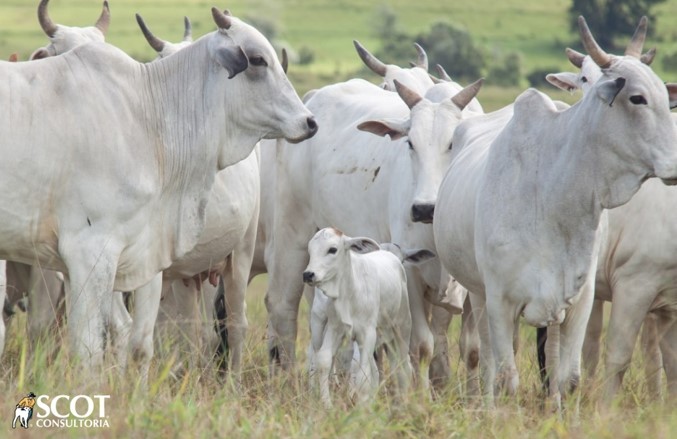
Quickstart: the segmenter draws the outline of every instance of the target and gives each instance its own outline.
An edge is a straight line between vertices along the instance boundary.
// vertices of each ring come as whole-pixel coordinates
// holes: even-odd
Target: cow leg
[[[459,340],[459,345],[460,355],[466,368],[466,393],[469,398],[476,398],[480,396],[480,337],[477,319],[471,304],[470,295],[467,295],[463,305],[462,324]]]
[[[271,377],[278,366],[285,370],[291,370],[295,362],[295,346],[297,331],[298,310],[303,289],[302,274],[308,262],[307,243],[310,237],[303,244],[299,243],[291,248],[279,249],[276,241],[275,257],[269,281],[269,288],[266,295],[265,302],[268,313],[268,335]]]
[[[332,403],[329,388],[329,378],[332,367],[333,360],[341,343],[342,337],[334,328],[327,328],[324,335],[321,348],[316,353],[315,358],[317,369],[318,380],[320,391],[320,396],[325,408],[332,408]]]
[[[217,296],[223,292],[219,290],[219,285],[215,286],[209,280],[205,280],[202,284],[200,290],[197,295],[197,302],[199,317],[199,332],[200,352],[203,364],[208,364],[213,360],[221,342],[221,338],[215,329],[216,322],[218,319],[216,306]]]
[[[661,395],[661,390],[663,362],[660,345],[660,340],[658,330],[658,318],[655,314],[649,313],[644,320],[641,333],[640,344],[643,356],[645,376],[649,393],[653,399],[660,399]]]
[[[114,291],[113,293],[105,297],[101,305],[105,318],[105,324],[108,330],[110,342],[110,348],[117,359],[118,364],[124,369],[126,365],[127,355],[127,345],[132,326],[132,319],[125,306],[124,300],[122,292]]]
[[[658,337],[660,340],[660,348],[662,355],[662,361],[665,371],[667,379],[668,396],[673,404],[677,397],[677,317],[673,314],[660,314],[657,321]]]
[[[603,326],[603,321],[604,301],[600,300],[594,300],[589,320],[586,331],[582,354],[583,360],[583,364],[587,377],[590,379],[594,378],[600,355],[601,337]]]
[[[491,295],[487,292],[486,308],[492,347],[496,369],[496,378],[494,382],[494,394],[505,394],[511,396],[515,395],[519,384],[519,378],[514,356],[513,343],[514,332],[518,314],[517,309],[506,301],[501,298],[501,294]]]
[[[66,302],[68,325],[68,335],[70,347],[74,355],[85,362],[85,366],[91,369],[102,364],[104,345],[104,338],[105,330],[101,304],[106,296],[112,294],[119,252],[114,246],[110,239],[83,239],[79,237],[63,236],[59,243],[59,251],[68,269],[68,275],[65,280],[66,286]]]
[[[611,316],[607,333],[606,368],[605,372],[607,376],[605,383],[604,398],[605,405],[609,405],[620,389],[622,384],[623,377],[630,363],[634,347],[643,321],[654,299],[653,295],[636,294],[637,291],[645,290],[650,283],[642,284],[647,280],[637,277],[616,286],[611,311]]]
[[[483,394],[485,402],[488,406],[493,406],[494,394],[494,383],[496,379],[496,361],[495,363],[492,347],[492,341],[486,308],[486,303],[485,298],[476,294],[470,293],[469,297],[480,340],[479,358],[482,377],[482,384],[484,388]]]
[[[55,271],[47,270],[42,269],[36,266],[30,267],[26,266],[29,268],[29,281],[28,298],[29,302],[28,311],[28,333],[32,344],[35,345],[38,340],[42,340],[50,336],[58,321],[58,303],[63,290],[62,282]]]
[[[393,327],[391,330],[393,334],[393,339],[391,344],[386,347],[386,350],[390,365],[391,370],[396,378],[397,389],[397,393],[401,399],[410,386],[410,378],[412,375],[412,370],[409,353],[409,344],[403,336],[399,327]],[[374,359],[374,355],[365,349],[365,355],[369,355],[372,365],[378,368]],[[378,384],[378,380],[371,384],[375,385]],[[382,376],[382,372],[379,369],[379,376]]]
[[[428,322],[424,301],[424,291],[422,281],[415,271],[407,267],[407,286],[412,322],[412,326],[409,351],[414,372],[415,384],[425,389],[429,388],[429,367],[434,347],[434,338]]]
[[[376,347],[377,334],[376,333],[376,328],[366,328],[362,338],[357,338],[357,342],[360,354],[360,372],[357,374],[355,387],[357,394],[357,400],[361,403],[367,401],[371,393],[373,383],[371,380],[373,375],[372,368],[373,357]],[[397,377],[397,369],[401,367],[399,360],[394,351],[393,360],[390,364],[393,369]]]
[[[154,353],[153,335],[159,309],[162,290],[162,272],[160,272],[147,284],[137,289],[134,296],[134,307],[132,331],[129,340],[129,354],[134,362],[139,365],[141,381],[144,385],[147,383],[149,369],[151,359]]]
[[[7,295],[6,292],[7,287],[6,270],[6,260],[0,260],[0,305],[4,306]],[[4,316],[0,316],[0,359],[4,350],[6,331]]]
[[[439,306],[432,306],[431,327],[434,339],[434,346],[432,358],[430,364],[429,377],[435,391],[442,392],[448,385],[451,376],[450,363],[448,349],[448,330],[452,320],[453,314],[446,309]]]

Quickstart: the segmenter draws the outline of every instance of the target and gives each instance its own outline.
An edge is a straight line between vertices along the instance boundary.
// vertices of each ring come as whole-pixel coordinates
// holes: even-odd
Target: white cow
[[[42,269],[13,261],[7,261],[7,270],[8,298],[10,307],[23,298],[26,292],[28,299],[28,330],[29,338],[33,344],[40,338],[50,335],[58,318],[57,305],[63,293],[63,279],[56,271]],[[70,27],[53,23],[48,14],[48,0],[42,0],[38,7],[38,19],[42,29],[50,39],[50,45],[34,51],[29,59],[34,60],[62,54],[80,45],[90,42],[103,42],[110,22],[110,11],[107,1],[104,1],[101,14],[95,25],[90,27]],[[9,61],[17,62],[16,56]]]
[[[352,235],[366,235],[383,242],[396,242],[405,248],[433,248],[431,221],[439,183],[450,161],[451,137],[465,107],[476,94],[481,83],[476,83],[457,93],[444,83],[433,87],[447,89],[447,99],[434,103],[397,82],[398,93],[392,93],[360,79],[319,88],[305,102],[319,117],[326,128],[320,131],[318,141],[305,142],[296,149],[284,144],[276,151],[275,166],[276,190],[272,233],[267,233],[266,263],[271,274],[266,303],[269,314],[269,336],[271,360],[285,367],[291,366],[295,356],[296,323],[302,288],[300,274],[307,263],[305,244],[319,228],[334,225]],[[427,323],[425,295],[438,296],[440,278],[439,264],[433,260],[416,269],[406,271],[413,323],[410,351],[414,367],[424,375],[423,384],[427,383],[427,363],[433,351],[433,335]],[[373,136],[364,130],[384,136],[389,135],[394,141]]]
[[[15,415],[12,424],[12,428],[15,429],[17,420],[19,420],[20,426],[26,429],[28,428],[29,416],[31,412],[31,408],[20,406],[15,407]]]
[[[199,339],[192,338],[192,342],[202,339],[205,353],[214,353],[219,339],[213,329],[213,317],[216,276],[223,275],[227,315],[228,345],[230,349],[231,369],[238,377],[240,369],[242,353],[247,326],[245,296],[255,243],[259,209],[259,164],[257,147],[247,158],[218,172],[207,203],[205,225],[196,246],[185,255],[173,261],[172,265],[164,271],[161,316],[160,320],[183,320],[186,324],[181,326],[185,336],[200,334]],[[157,51],[159,59],[174,55],[191,44],[190,22],[185,18],[186,29],[183,42],[175,44],[156,38],[147,27],[141,17],[137,13],[137,21],[150,45]],[[147,320],[147,316],[155,315],[159,311],[137,308],[135,319]],[[151,340],[139,341],[139,335],[134,334],[135,342],[147,345]],[[200,300],[206,291],[206,300]],[[209,279],[211,286],[206,283],[205,279]],[[148,325],[156,323],[148,320]]]
[[[634,343],[637,337],[639,319],[644,318],[642,338],[646,378],[652,394],[659,397],[663,351],[667,359],[674,362],[675,340],[671,332],[673,316],[670,304],[675,302],[672,293],[676,287],[674,280],[677,274],[672,256],[677,249],[670,248],[675,230],[672,226],[671,213],[677,203],[677,191],[653,180],[645,183],[628,203],[610,211],[608,215],[609,226],[608,234],[599,257],[596,279],[595,299],[583,347],[583,363],[590,377],[594,375],[599,357],[604,301],[613,301],[607,353],[607,400],[614,396],[620,386],[623,374],[629,363]],[[568,49],[567,54],[571,62],[582,70],[577,73],[563,72],[546,76],[548,81],[560,88],[571,91],[580,88],[585,94],[602,74],[601,69],[589,57]],[[629,49],[640,53],[646,32],[647,19],[642,19]],[[677,390],[677,377],[674,373],[675,364],[666,367],[671,394]],[[639,58],[645,63],[650,65],[655,54],[653,48]],[[659,313],[646,314],[648,308]],[[667,335],[663,341],[658,337]],[[647,226],[647,221],[651,221],[651,227]]]
[[[35,63],[0,63],[0,97],[10,103],[4,125],[0,123],[0,186],[18,188],[5,196],[0,217],[0,257],[67,272],[66,280],[70,345],[79,356],[97,361],[101,360],[103,316],[98,304],[113,290],[133,290],[151,281],[159,283],[163,269],[195,247],[204,226],[206,203],[217,171],[246,158],[260,138],[283,136],[299,142],[314,134],[318,126],[289,83],[269,42],[254,28],[213,8],[211,12],[219,30],[207,35],[174,56],[151,64],[140,64],[109,44],[89,43],[64,54]]]
[[[316,360],[322,401],[328,408],[332,405],[329,393],[329,374],[337,352],[344,338],[356,342],[359,349],[360,367],[355,389],[359,401],[365,401],[378,383],[373,357],[378,347],[385,346],[393,373],[397,378],[397,386],[400,394],[407,390],[411,377],[411,367],[408,356],[409,337],[411,329],[411,317],[409,309],[406,275],[400,260],[390,252],[381,250],[376,242],[368,238],[350,238],[334,228],[324,228],[316,233],[308,243],[309,263],[303,274],[303,281],[316,288],[317,303],[323,307],[327,318],[325,325],[313,325],[311,334]],[[328,300],[323,300],[317,294],[324,294]]]
[[[594,61],[605,69],[602,77],[579,103],[562,111],[546,96],[532,89],[519,96],[514,105],[514,114],[501,133],[482,134],[495,128],[496,115],[471,119],[460,125],[453,140],[458,149],[442,185],[434,222],[436,249],[445,269],[471,292],[478,310],[486,307],[489,331],[480,331],[484,357],[494,355],[485,372],[485,383],[496,383],[496,389],[514,393],[519,385],[511,338],[519,315],[536,327],[560,323],[559,367],[555,378],[560,391],[568,390],[578,382],[580,371],[580,356],[586,324],[590,313],[598,251],[605,224],[604,210],[625,204],[648,177],[657,176],[669,183],[677,182],[677,134],[669,112],[670,103],[677,95],[677,87],[664,84],[635,54],[619,57],[608,55],[600,49],[581,16],[579,23],[584,45]]]

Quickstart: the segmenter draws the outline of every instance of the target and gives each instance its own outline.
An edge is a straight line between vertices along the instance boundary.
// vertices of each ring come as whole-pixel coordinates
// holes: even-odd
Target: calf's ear
[[[379,244],[375,241],[369,238],[361,237],[357,237],[345,240],[345,247],[350,250],[359,253],[363,254],[372,252],[380,250]]]

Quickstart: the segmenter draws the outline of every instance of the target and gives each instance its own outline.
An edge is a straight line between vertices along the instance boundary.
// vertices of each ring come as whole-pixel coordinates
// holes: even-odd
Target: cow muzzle
[[[314,286],[315,280],[315,272],[306,271],[304,272],[303,273],[303,282],[311,286]]]
[[[414,204],[411,209],[411,218],[413,222],[419,222],[429,224],[433,222],[433,220],[435,205],[433,204]]]
[[[296,144],[308,139],[312,137],[317,133],[318,129],[318,125],[314,117],[312,115],[306,119],[306,133],[300,137],[294,138],[287,138],[286,140],[290,143]]]

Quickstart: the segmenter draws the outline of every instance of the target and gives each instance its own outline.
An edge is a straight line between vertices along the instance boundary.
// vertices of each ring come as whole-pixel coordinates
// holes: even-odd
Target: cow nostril
[[[411,211],[411,217],[414,222],[431,223],[433,220],[435,204],[413,204]]]
[[[316,132],[318,128],[317,122],[315,120],[313,116],[307,118],[307,123],[308,127],[312,132]]]
[[[306,271],[306,272],[303,273],[303,280],[305,283],[312,282],[314,277],[314,274],[315,273]]]

